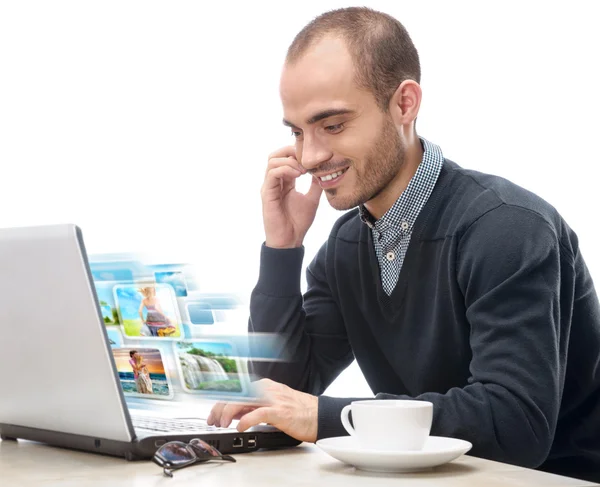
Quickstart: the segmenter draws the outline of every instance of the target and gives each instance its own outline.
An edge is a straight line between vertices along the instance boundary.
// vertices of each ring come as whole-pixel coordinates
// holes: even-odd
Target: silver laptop
[[[235,429],[209,427],[202,418],[178,418],[174,410],[168,415],[146,413],[137,417],[126,401],[101,312],[80,229],[71,224],[0,229],[0,366],[3,392],[0,398],[0,437],[5,440],[22,438],[62,447],[125,457],[130,460],[150,458],[161,445],[172,440],[188,441],[193,438],[201,438],[224,453],[250,452],[257,449],[293,446],[301,443],[271,426],[258,426],[241,434]]]

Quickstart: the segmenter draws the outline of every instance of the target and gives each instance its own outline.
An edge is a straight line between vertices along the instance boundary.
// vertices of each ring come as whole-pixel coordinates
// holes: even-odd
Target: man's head
[[[355,7],[328,12],[316,18],[297,35],[289,48],[281,79],[280,90],[284,111],[284,123],[290,126],[296,138],[296,151],[299,162],[314,175],[320,177],[343,173],[340,178],[321,182],[330,203],[335,209],[348,209],[376,198],[393,182],[404,162],[407,145],[415,139],[415,122],[421,98],[419,57],[407,32],[399,22],[388,15],[365,8]]]
[[[130,353],[130,358],[135,358],[135,356],[139,353],[135,350],[131,350]]]

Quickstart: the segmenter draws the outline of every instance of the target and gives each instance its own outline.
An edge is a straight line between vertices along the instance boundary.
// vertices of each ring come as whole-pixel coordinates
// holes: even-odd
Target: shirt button
[[[386,253],[386,257],[388,261],[393,261],[395,258],[395,253],[391,251]]]
[[[408,222],[404,221],[401,224],[401,228],[404,230],[408,230],[409,226]]]

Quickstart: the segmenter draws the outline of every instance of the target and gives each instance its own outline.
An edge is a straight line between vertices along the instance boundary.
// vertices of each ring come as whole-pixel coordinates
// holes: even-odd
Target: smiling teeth
[[[323,181],[329,181],[335,179],[340,176],[346,171],[342,170],[335,173],[333,173],[319,178]]]

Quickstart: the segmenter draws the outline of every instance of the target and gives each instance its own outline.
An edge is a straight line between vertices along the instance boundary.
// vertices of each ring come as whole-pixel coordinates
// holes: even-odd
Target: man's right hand
[[[322,191],[317,179],[313,177],[310,189],[305,195],[295,189],[295,182],[298,177],[307,172],[296,159],[296,152],[294,146],[288,146],[277,151],[270,155],[264,182],[261,191],[263,210],[263,219],[266,238],[265,242],[266,246],[274,248],[292,248],[301,246],[307,232],[314,220]]]
[[[207,425],[225,428],[229,427],[233,419],[240,420],[236,429],[241,432],[262,423],[270,424],[291,436],[301,441],[316,442],[318,430],[318,397],[295,390],[283,384],[267,379],[263,379],[250,384],[257,401],[253,404],[227,403],[220,402],[214,405],[207,419]]]

